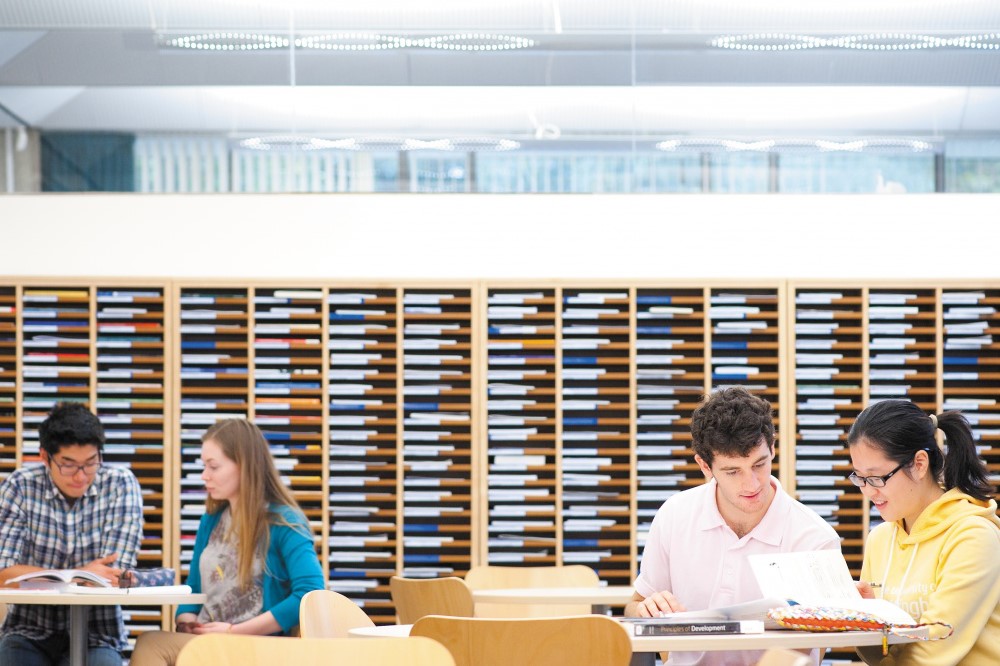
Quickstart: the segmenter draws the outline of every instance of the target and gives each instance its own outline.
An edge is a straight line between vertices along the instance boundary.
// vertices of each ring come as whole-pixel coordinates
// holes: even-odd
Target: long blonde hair
[[[266,440],[257,426],[245,419],[225,419],[217,422],[203,434],[202,443],[211,440],[219,446],[223,454],[239,467],[240,483],[231,529],[237,540],[238,582],[244,590],[252,584],[254,559],[258,556],[266,562],[266,554],[269,544],[270,528],[272,524],[289,524],[284,518],[270,509],[271,504],[288,506],[302,516],[302,512],[293,496],[281,481]],[[229,500],[215,500],[208,496],[206,503],[207,513],[217,514],[229,506]]]

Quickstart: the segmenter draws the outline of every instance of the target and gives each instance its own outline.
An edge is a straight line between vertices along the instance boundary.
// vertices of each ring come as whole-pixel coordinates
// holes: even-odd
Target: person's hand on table
[[[104,557],[96,559],[85,565],[82,569],[98,575],[110,581],[112,587],[118,587],[122,573],[122,569],[111,566],[118,558],[118,553],[112,553]]]
[[[665,590],[654,594],[637,603],[635,610],[637,617],[647,617],[651,618],[660,617],[667,613],[686,611],[684,605],[670,592]]]

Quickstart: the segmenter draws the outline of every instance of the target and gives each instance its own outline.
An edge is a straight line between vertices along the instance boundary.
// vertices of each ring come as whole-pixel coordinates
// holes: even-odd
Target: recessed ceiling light
[[[408,37],[362,32],[349,32],[345,33],[338,33],[322,34],[300,37],[295,39],[296,48],[306,49],[352,51],[384,50],[402,48],[411,46],[411,41]]]
[[[878,51],[921,50],[927,49],[956,48],[991,50],[1000,49],[1000,34],[996,33],[965,35],[950,37],[905,33],[874,33],[829,37],[783,33],[754,33],[742,35],[725,35],[710,39],[709,44],[718,48],[749,51],[789,51],[822,48],[833,48]]]
[[[511,35],[487,33],[466,33],[424,36],[396,35],[367,32],[343,32],[299,36],[293,40],[295,47],[306,50],[371,51],[405,48],[420,48],[461,51],[498,51],[531,48],[536,43],[533,39]],[[213,51],[247,51],[285,49],[293,43],[288,36],[278,34],[235,32],[213,32],[207,33],[176,35],[158,35],[158,42],[161,47]]]
[[[659,150],[670,152],[752,151],[759,152],[811,151],[830,152],[927,152],[936,149],[933,142],[909,138],[864,138],[841,141],[826,139],[788,138],[766,139],[749,142],[722,138],[700,137],[684,137],[661,141],[654,146]]]
[[[160,45],[172,48],[215,51],[244,51],[281,49],[288,48],[290,43],[286,37],[280,35],[260,33],[230,32],[214,32],[174,36],[159,36]]]
[[[335,141],[314,137],[308,137],[292,135],[274,135],[272,136],[260,136],[243,139],[238,143],[241,147],[253,150],[266,151],[287,151],[302,150],[307,151],[344,149],[354,149],[345,140]]]
[[[482,151],[508,151],[520,148],[520,143],[511,139],[487,137],[467,137],[432,139],[380,136],[354,137],[335,139],[330,139],[292,135],[276,135],[251,137],[239,140],[240,147],[252,150],[265,151],[294,151],[343,150],[376,152],[381,151],[403,151],[426,150],[471,152]]]
[[[449,50],[474,51],[490,51],[520,49],[533,47],[536,43],[532,39],[508,35],[484,33],[465,33],[428,37],[414,40],[414,45],[426,48]]]

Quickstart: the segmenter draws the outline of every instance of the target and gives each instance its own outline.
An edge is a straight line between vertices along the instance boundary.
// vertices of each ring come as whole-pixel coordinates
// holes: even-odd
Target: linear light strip
[[[858,139],[841,142],[821,139],[814,140],[802,139],[767,139],[749,142],[720,138],[681,138],[661,141],[654,145],[658,150],[671,152],[680,150],[721,149],[732,152],[748,151],[759,152],[768,152],[785,148],[817,149],[821,152],[861,152],[867,149],[903,149],[915,152],[927,152],[935,149],[931,142],[913,139]]]
[[[363,32],[348,32],[305,36],[294,39],[295,48],[322,50],[350,50],[355,51],[412,48],[464,51],[498,51],[530,48],[537,44],[533,39],[509,35],[484,33],[466,33],[420,37],[411,37]],[[167,47],[183,49],[222,51],[275,50],[288,48],[293,42],[286,37],[274,34],[235,32],[213,32],[172,37],[160,36],[160,44]]]
[[[467,150],[509,151],[520,148],[520,143],[510,139],[486,137],[463,137],[425,140],[399,137],[364,137],[335,139],[286,135],[248,137],[239,141],[241,148],[262,151],[300,150],[305,151],[332,150],[348,150],[353,151],[378,149],[406,151],[419,150],[431,150],[444,151]]]
[[[710,40],[709,44],[715,47],[734,50],[761,51],[784,51],[823,48],[837,48],[863,50],[916,50],[936,48],[961,48],[991,50],[1000,50],[1000,34],[995,33],[959,36],[948,38],[906,33],[874,33],[826,38],[812,36],[783,33],[758,33],[745,35],[730,35],[717,37]]]

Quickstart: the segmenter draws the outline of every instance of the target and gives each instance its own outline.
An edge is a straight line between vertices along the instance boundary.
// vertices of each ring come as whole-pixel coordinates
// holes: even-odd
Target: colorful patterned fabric
[[[770,609],[767,614],[769,618],[784,628],[811,631],[881,631],[883,635],[883,655],[888,654],[887,636],[889,633],[924,640],[937,640],[951,636],[952,626],[941,622],[906,624],[890,624],[878,616],[858,610],[839,607],[793,605],[788,607]],[[934,625],[947,627],[948,634],[934,637],[919,635],[909,630]]]

